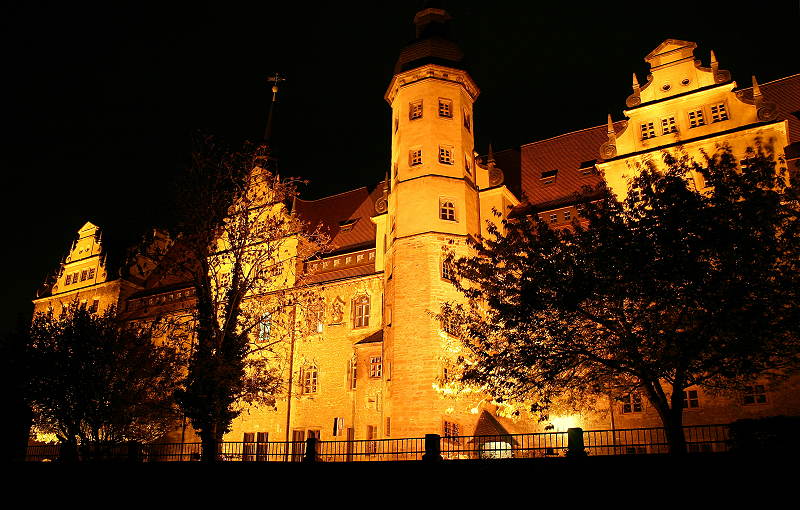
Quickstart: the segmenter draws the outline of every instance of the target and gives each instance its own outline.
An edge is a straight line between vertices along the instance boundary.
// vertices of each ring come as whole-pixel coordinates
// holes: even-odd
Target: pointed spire
[[[753,97],[756,102],[758,102],[762,97],[762,96],[759,85],[757,81],[755,76],[753,74],[752,79]]]
[[[614,140],[615,142],[615,132],[614,128],[611,114],[609,112],[607,120],[607,127],[608,131],[607,132],[609,139],[610,140]]]
[[[488,149],[487,162],[488,166],[494,166],[495,162],[494,154],[493,149],[492,143],[490,141]]]
[[[711,62],[711,66],[712,70],[716,72],[718,68],[718,64],[719,65],[714,52],[715,51],[711,50],[710,55]]]
[[[633,76],[632,85],[634,93],[638,94],[640,90],[640,86],[635,72],[634,71]]]

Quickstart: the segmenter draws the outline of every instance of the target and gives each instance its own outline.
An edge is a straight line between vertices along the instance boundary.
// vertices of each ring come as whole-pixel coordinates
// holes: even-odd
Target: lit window
[[[675,117],[669,117],[661,119],[661,123],[662,135],[666,135],[672,133],[677,133],[678,129],[677,128]]]
[[[691,128],[693,128],[705,125],[705,121],[704,112],[702,108],[697,109],[688,112],[689,126]]]
[[[409,151],[409,165],[413,166],[422,165],[422,149],[413,149]]]
[[[69,285],[71,284],[71,280],[72,276],[71,274],[67,274],[65,280],[65,285]]]
[[[697,390],[685,390],[683,393],[683,402],[682,407],[685,409],[689,408],[690,409],[699,407],[699,401],[698,394]]]
[[[355,299],[353,303],[354,313],[354,319],[353,328],[359,328],[369,326],[370,306],[370,300],[368,296],[364,295]]]
[[[448,118],[452,118],[453,114],[452,113],[452,100],[440,98],[438,105],[438,112],[440,117]]]
[[[471,129],[471,117],[469,113],[465,110],[463,114],[464,126],[464,128],[468,131],[472,130]]]
[[[409,119],[412,120],[422,118],[423,114],[423,100],[420,100],[409,103]]]
[[[440,211],[440,219],[445,220],[452,221],[456,221],[456,211],[454,203],[450,200],[440,199],[439,209]]]
[[[259,343],[267,341],[269,339],[271,330],[271,313],[266,313],[262,315],[262,316],[258,326],[258,341]]]
[[[564,219],[564,221],[570,221],[571,219],[571,211],[567,210],[568,211],[564,211],[563,215]]]
[[[370,363],[369,376],[372,378],[380,378],[382,375],[382,358],[379,356],[370,357]]]
[[[553,184],[557,179],[558,169],[551,170],[542,172],[540,176],[543,184],[546,185]]]
[[[454,165],[453,151],[452,147],[446,146],[439,146],[439,162],[443,164]]]
[[[711,117],[711,122],[713,123],[728,120],[728,115],[726,107],[724,103],[719,103],[710,107]]]
[[[82,270],[80,274],[80,281],[82,281],[86,280],[88,272],[88,270]]]
[[[558,214],[556,213],[551,213],[549,217],[549,221],[552,225],[553,224],[558,222]]]
[[[633,393],[625,396],[621,399],[622,402],[621,411],[625,414],[642,412],[643,408],[641,396],[639,393]]]
[[[303,394],[313,394],[317,392],[318,386],[318,374],[317,367],[313,365],[307,367],[302,371],[301,378],[301,390]]]
[[[642,140],[653,138],[656,136],[655,133],[654,122],[647,122],[641,124],[641,136]]]
[[[764,385],[750,385],[744,387],[743,396],[743,404],[747,405],[756,404],[763,404],[767,402],[766,390]]]

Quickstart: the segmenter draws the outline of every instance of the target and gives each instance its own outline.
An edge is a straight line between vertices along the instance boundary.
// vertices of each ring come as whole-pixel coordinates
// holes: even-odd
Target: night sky
[[[132,242],[148,227],[168,223],[173,178],[187,162],[193,133],[202,130],[232,144],[261,137],[272,92],[266,78],[277,70],[286,75],[275,123],[276,152],[282,174],[310,179],[301,195],[314,198],[378,182],[389,169],[390,111],[383,98],[399,49],[414,36],[413,15],[424,2],[247,2],[198,0],[193,2],[6,2],[0,13],[3,106],[0,163],[5,246],[2,251],[4,280],[0,317],[0,333],[11,327],[20,313],[31,313],[30,301],[46,273],[56,267],[80,225],[89,220],[120,240]],[[608,113],[620,120],[634,71],[644,83],[647,67],[642,58],[667,37],[698,42],[697,56],[707,66],[711,48],[741,86],[749,86],[751,73],[762,83],[798,72],[798,1],[752,2],[741,8],[729,2],[638,2],[622,7],[599,1],[586,8],[582,2],[554,2],[551,8],[534,1],[447,1],[456,37],[466,54],[471,73],[482,92],[475,109],[476,149],[484,153],[489,142],[498,150],[604,123]]]

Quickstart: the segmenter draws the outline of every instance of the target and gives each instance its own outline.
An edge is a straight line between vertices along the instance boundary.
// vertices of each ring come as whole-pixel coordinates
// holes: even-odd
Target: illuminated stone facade
[[[312,226],[321,225],[331,236],[334,251],[319,259],[306,261],[301,267],[319,299],[319,308],[296,310],[294,333],[279,349],[287,386],[274,408],[247,408],[234,424],[226,440],[301,440],[313,435],[325,440],[418,437],[428,433],[491,433],[535,431],[544,425],[493,417],[493,406],[448,398],[438,392],[452,339],[434,317],[443,302],[459,298],[442,266],[443,246],[464,255],[468,238],[485,234],[487,220],[499,221],[491,211],[506,213],[526,195],[535,211],[555,226],[568,223],[577,216],[573,193],[604,178],[618,195],[624,195],[625,179],[640,162],[659,158],[662,150],[683,147],[691,156],[728,142],[739,155],[757,137],[786,153],[789,166],[796,168],[800,130],[800,75],[740,90],[712,55],[707,68],[694,59],[695,43],[668,39],[646,57],[652,73],[641,86],[635,78],[623,120],[573,132],[481,157],[475,151],[473,104],[480,92],[462,63],[461,50],[446,37],[447,12],[429,8],[416,15],[417,40],[403,49],[385,97],[392,111],[390,175],[373,189],[362,188],[314,201],[297,200],[293,211]],[[132,320],[147,320],[159,313],[190,313],[193,293],[186,283],[159,279],[152,262],[137,264],[145,269],[112,279],[106,270],[97,227],[87,222],[56,279],[35,303],[37,312],[76,299],[99,308],[118,303]],[[800,413],[795,383],[780,392],[758,384],[748,394],[713,398],[691,388],[687,396],[686,424],[729,422],[737,418]],[[635,397],[626,401],[600,401],[598,413],[552,419],[557,429],[577,425],[592,428],[659,426],[657,413]],[[697,176],[698,190],[705,186]]]

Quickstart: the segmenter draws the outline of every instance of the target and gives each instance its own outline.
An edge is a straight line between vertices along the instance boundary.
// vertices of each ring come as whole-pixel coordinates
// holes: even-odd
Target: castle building
[[[301,265],[321,304],[319,309],[302,311],[285,370],[287,389],[274,408],[247,408],[235,422],[226,440],[254,442],[301,440],[311,437],[332,440],[419,437],[435,432],[446,436],[536,431],[544,425],[502,418],[490,404],[446,397],[437,388],[446,377],[447,346],[455,340],[435,317],[442,303],[459,299],[443,261],[444,248],[467,255],[467,240],[485,235],[488,221],[499,221],[526,198],[531,211],[555,226],[568,224],[577,217],[575,191],[605,181],[618,196],[624,196],[627,179],[640,163],[659,162],[663,150],[682,150],[694,157],[728,143],[738,156],[758,138],[785,156],[790,169],[796,172],[800,140],[800,74],[740,89],[712,54],[707,68],[694,56],[695,43],[668,38],[646,57],[652,71],[642,85],[634,74],[633,92],[626,102],[623,119],[580,130],[480,157],[475,148],[473,105],[481,93],[464,64],[462,51],[448,36],[449,14],[440,8],[426,8],[415,15],[416,39],[401,51],[384,97],[391,109],[391,172],[382,183],[315,200],[297,200],[293,211],[309,225],[320,226],[330,234],[334,250]],[[137,259],[138,272],[128,271],[115,280],[108,277],[97,227],[87,222],[59,273],[35,302],[37,312],[76,299],[95,310],[114,303],[136,320],[145,320],[156,311],[191,309],[192,292],[185,282],[160,280],[156,261]],[[768,385],[754,385],[739,397],[711,397],[694,388],[686,393],[686,424],[729,422],[738,418],[798,413],[800,402],[791,389],[773,392]],[[635,395],[621,401],[609,398],[605,410],[556,423],[601,428],[659,426],[657,414]],[[704,187],[701,176],[694,176],[699,190]]]

